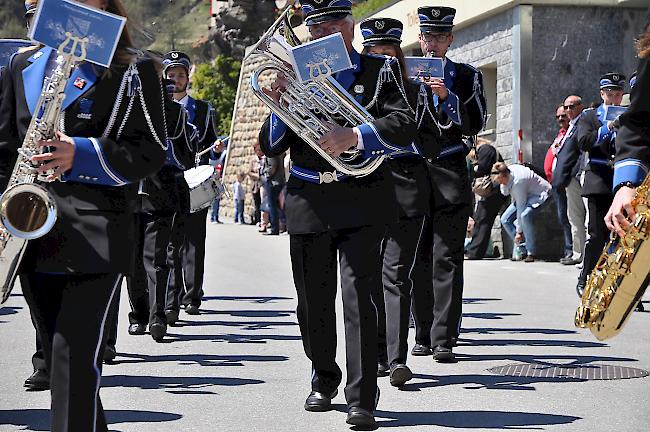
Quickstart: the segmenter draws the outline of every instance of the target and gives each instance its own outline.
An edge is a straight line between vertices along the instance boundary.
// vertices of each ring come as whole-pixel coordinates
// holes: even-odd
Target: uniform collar
[[[352,68],[341,72],[337,74],[336,79],[339,83],[345,90],[349,90],[352,85],[356,80],[357,76],[361,71],[361,56],[357,51],[353,49],[349,54],[352,65]]]

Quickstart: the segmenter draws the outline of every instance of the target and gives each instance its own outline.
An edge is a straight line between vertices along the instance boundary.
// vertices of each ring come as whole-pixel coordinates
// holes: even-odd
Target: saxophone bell
[[[52,229],[57,219],[57,205],[45,188],[35,183],[19,183],[7,189],[0,199],[0,221],[8,233],[16,237],[26,240],[31,240],[42,237]]]

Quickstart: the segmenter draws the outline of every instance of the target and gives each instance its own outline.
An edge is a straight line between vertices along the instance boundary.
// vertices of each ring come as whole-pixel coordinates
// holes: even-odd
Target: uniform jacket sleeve
[[[183,170],[190,168],[194,165],[194,150],[198,144],[199,133],[195,126],[189,123],[186,110],[180,104],[175,102],[169,98],[165,98],[165,107],[166,121],[168,132],[169,145],[166,154],[166,163]]]
[[[260,130],[259,137],[262,152],[268,157],[273,157],[282,154],[288,150],[293,140],[294,142],[297,138],[296,134],[281,120],[272,112],[267,118]]]
[[[613,186],[615,187],[623,182],[629,181],[635,184],[640,184],[647,174],[650,166],[650,66],[648,58],[642,58],[639,63],[637,82],[631,93],[631,103],[629,108],[620,118],[621,125],[616,138],[617,148]]]
[[[138,181],[155,173],[163,166],[166,156],[167,138],[164,115],[164,95],[161,80],[150,60],[144,60],[137,64],[137,79],[133,77],[133,81],[138,83],[133,85],[133,95],[124,95],[124,99],[134,98],[131,111],[127,115],[123,114],[119,127],[108,136],[87,136],[73,137],[75,144],[75,154],[72,169],[65,173],[64,181],[88,183],[110,186],[120,186]]]
[[[598,137],[599,130],[602,125],[596,114],[595,110],[591,109],[585,111],[581,117],[580,121],[578,124],[577,136],[579,148],[583,151],[591,151],[595,145]]]
[[[0,79],[0,177],[0,194],[6,189],[17,157],[17,148],[22,144],[18,142],[18,133],[16,127],[16,120],[14,103],[15,97],[14,84],[8,72],[3,79]],[[11,62],[7,69],[12,67]]]
[[[479,70],[464,64],[459,64],[458,73],[460,83],[456,92],[452,90],[447,98],[440,106],[441,108],[460,129],[463,135],[470,136],[477,135],[483,128],[485,124],[486,108],[486,103],[484,94],[482,73]]]

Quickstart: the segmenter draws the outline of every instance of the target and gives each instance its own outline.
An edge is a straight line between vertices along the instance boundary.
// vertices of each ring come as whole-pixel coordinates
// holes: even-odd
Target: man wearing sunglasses
[[[557,153],[557,161],[552,180],[553,189],[566,197],[566,206],[572,242],[572,250],[560,262],[564,265],[573,265],[581,262],[586,236],[584,226],[586,213],[581,194],[581,185],[579,179],[581,177],[584,164],[584,156],[578,145],[577,134],[577,126],[584,108],[581,97],[576,95],[566,97],[563,107],[567,115],[569,123],[567,132],[562,140]]]
[[[613,166],[615,151],[615,143],[618,126],[618,119],[608,121],[607,114],[609,106],[621,106],[626,80],[624,75],[617,73],[607,73],[600,78],[600,93],[603,103],[595,109],[588,109],[583,112],[577,127],[578,142],[581,149],[586,153],[586,165],[582,192],[582,196],[587,198],[588,206],[588,238],[585,245],[583,261],[583,266],[576,289],[581,297],[588,276],[595,266],[609,237],[609,232],[604,220],[613,198],[612,192],[614,171]]]
[[[442,133],[442,149],[438,159],[427,159],[432,189],[432,212],[422,236],[417,268],[413,293],[413,300],[416,324],[416,344],[412,351],[412,355],[432,355],[436,361],[451,361],[453,357],[452,349],[458,336],[462,309],[464,242],[467,222],[471,212],[472,195],[465,157],[470,150],[462,138],[477,135],[484,128],[486,109],[481,73],[470,65],[452,62],[446,55],[454,39],[452,32],[456,10],[446,6],[419,7],[420,27],[420,46],[426,56],[442,58],[444,63],[444,79],[433,78],[425,81],[434,94],[434,108],[439,116]]]

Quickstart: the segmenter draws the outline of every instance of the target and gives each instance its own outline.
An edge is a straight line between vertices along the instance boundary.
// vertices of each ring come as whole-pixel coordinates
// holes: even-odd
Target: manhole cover
[[[636,368],[610,365],[595,365],[561,366],[542,364],[518,363],[488,369],[489,372],[499,375],[506,376],[528,377],[541,378],[558,378],[586,380],[613,380],[646,377],[650,374],[648,371]]]

